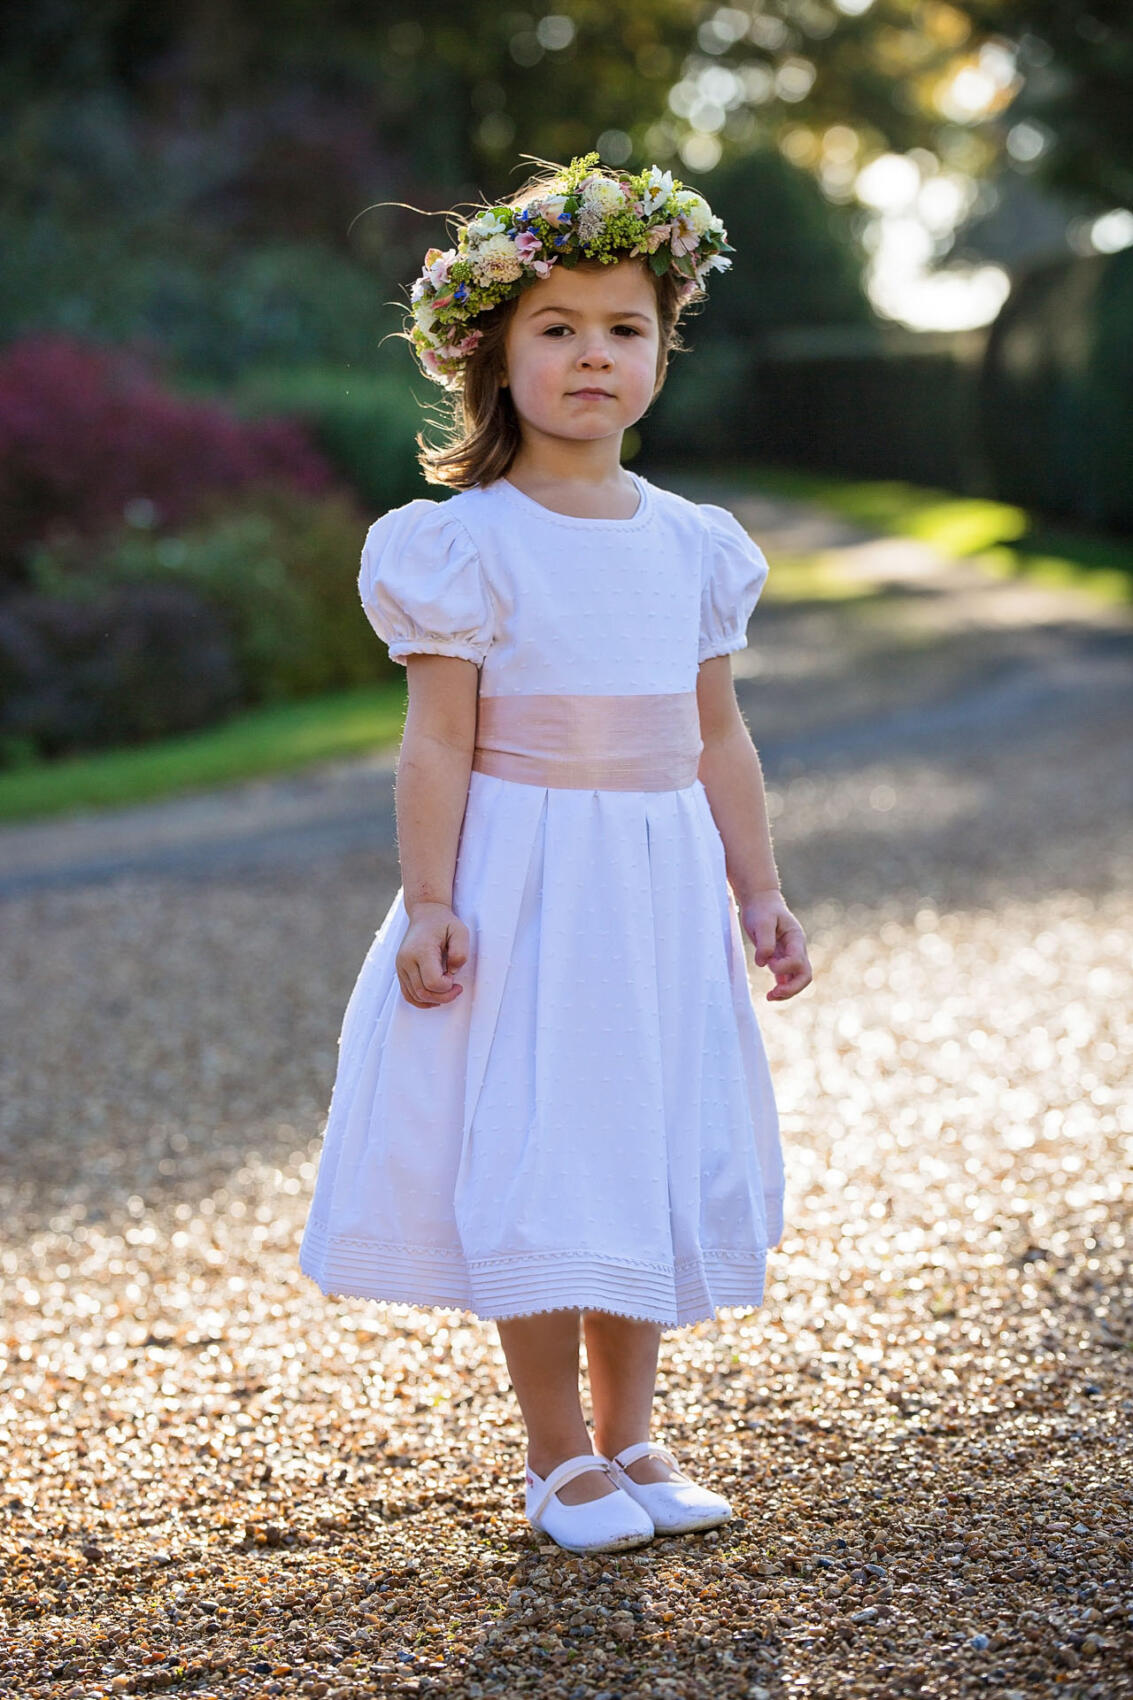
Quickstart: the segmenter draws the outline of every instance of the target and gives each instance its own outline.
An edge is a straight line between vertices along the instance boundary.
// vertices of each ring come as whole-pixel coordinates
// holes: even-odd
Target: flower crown
[[[598,170],[599,153],[573,157],[570,166],[522,206],[492,205],[461,226],[455,249],[430,249],[411,291],[412,315],[411,344],[426,375],[450,390],[461,389],[466,361],[481,340],[483,330],[469,327],[469,321],[549,274],[557,263],[572,269],[583,258],[610,263],[621,257],[644,256],[657,276],[672,270],[684,280],[678,296],[684,302],[703,289],[708,272],[731,267],[726,229],[703,197],[654,165],[636,174]]]

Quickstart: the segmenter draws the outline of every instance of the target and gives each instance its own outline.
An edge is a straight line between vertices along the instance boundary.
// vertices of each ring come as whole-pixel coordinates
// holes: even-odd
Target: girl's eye
[[[631,336],[638,336],[641,334],[636,327],[626,324],[613,327],[618,330],[628,331]],[[564,325],[554,325],[547,328],[544,334],[549,334],[554,331],[563,330],[570,330],[571,327]]]

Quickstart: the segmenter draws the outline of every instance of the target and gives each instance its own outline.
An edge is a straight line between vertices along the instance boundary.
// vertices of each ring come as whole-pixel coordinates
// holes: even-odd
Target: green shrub
[[[255,506],[245,509],[211,505],[199,523],[175,536],[123,530],[94,549],[69,541],[35,550],[31,562],[32,578],[40,593],[67,602],[96,600],[111,586],[150,584],[178,585],[195,593],[222,615],[231,639],[244,704],[274,702],[390,676],[392,666],[367,621],[358,598],[357,577],[367,521],[348,497],[334,496],[313,502],[283,490],[258,492]]]
[[[31,218],[0,210],[0,245],[5,255],[0,274],[0,343],[37,331],[54,331],[161,350],[175,368],[229,384],[251,364],[320,362],[338,367],[371,362],[382,336],[399,325],[395,288],[356,261],[321,242],[267,242],[212,257],[162,237],[163,233],[109,220],[85,231],[48,208]]]
[[[1133,249],[1109,255],[1071,256],[1034,266],[1020,276],[990,332],[980,388],[982,428],[998,497],[1075,522],[1128,534],[1133,531],[1133,353]]]
[[[415,368],[410,353],[401,342],[391,339],[373,371],[344,367],[264,368],[249,374],[224,394],[227,404],[246,417],[258,419],[282,414],[301,422],[341,478],[354,489],[363,505],[377,515],[429,492],[416,461],[415,435],[425,420],[418,397],[434,388]],[[428,392],[422,399],[431,403],[436,397]]]

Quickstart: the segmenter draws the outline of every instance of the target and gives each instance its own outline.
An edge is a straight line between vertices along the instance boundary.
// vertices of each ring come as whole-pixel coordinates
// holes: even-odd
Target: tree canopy
[[[457,195],[504,193],[520,151],[562,161],[596,144],[612,164],[651,159],[705,173],[723,157],[773,143],[816,173],[836,199],[856,166],[881,149],[927,148],[958,169],[979,174],[1003,158],[1101,207],[1133,203],[1133,34],[1124,0],[757,0],[744,6],[685,0],[552,0],[523,9],[481,0],[433,0],[426,11],[409,0],[158,0],[55,0],[51,6],[9,11],[0,72],[7,166],[34,160],[38,114],[68,96],[112,88],[151,126],[207,130],[230,125],[233,112],[276,113],[275,140],[285,159],[321,126],[324,153],[345,156],[364,136],[399,162],[399,180],[425,187],[453,184]],[[286,116],[299,145],[288,150]]]

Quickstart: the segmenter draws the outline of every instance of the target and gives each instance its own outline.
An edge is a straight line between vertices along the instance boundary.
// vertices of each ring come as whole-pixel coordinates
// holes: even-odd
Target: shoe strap
[[[569,1459],[556,1466],[545,1480],[541,1480],[528,1465],[530,1473],[541,1487],[541,1497],[530,1513],[532,1518],[539,1518],[560,1487],[591,1469],[610,1475],[610,1463],[604,1457],[591,1453]]]
[[[628,1466],[639,1459],[648,1456],[656,1456],[669,1464],[674,1470],[683,1475],[678,1461],[668,1449],[658,1443],[650,1441],[643,1441],[623,1449],[611,1458],[611,1463],[623,1473],[628,1473]]]

